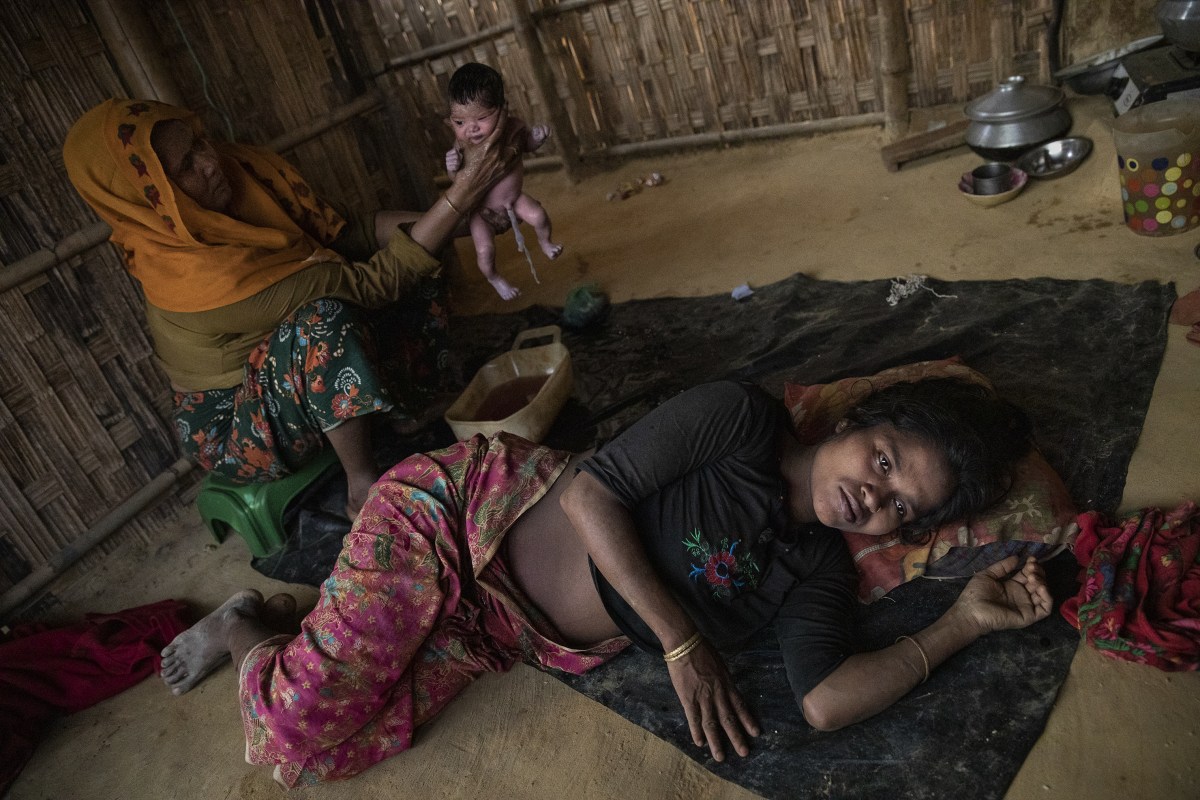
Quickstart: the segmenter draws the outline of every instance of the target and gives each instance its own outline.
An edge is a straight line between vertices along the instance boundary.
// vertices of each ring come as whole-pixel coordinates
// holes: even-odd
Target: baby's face
[[[476,100],[465,104],[451,103],[449,121],[454,133],[456,142],[477,144],[487,138],[494,131],[499,115],[500,107],[488,107],[481,104]]]

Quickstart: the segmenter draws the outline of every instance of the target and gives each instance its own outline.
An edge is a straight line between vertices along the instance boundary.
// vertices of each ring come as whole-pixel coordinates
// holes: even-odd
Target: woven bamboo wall
[[[0,588],[5,588],[50,558],[124,498],[137,490],[177,458],[166,415],[170,404],[168,386],[151,359],[151,349],[141,325],[140,297],[110,246],[105,245],[0,295],[0,496]],[[77,116],[105,97],[122,93],[99,38],[79,3],[14,0],[0,6],[0,263],[10,264],[95,221],[66,180],[60,149],[67,130]],[[131,523],[122,535],[147,537],[175,511],[167,502]],[[120,536],[104,547],[119,545]]]
[[[564,104],[584,153],[600,153],[612,145],[818,119],[859,115],[882,110],[876,92],[875,0],[759,0],[750,3],[725,0],[563,0],[534,0],[532,5],[540,39],[558,89],[556,101]],[[378,35],[386,62],[499,29],[483,39],[389,72],[385,80],[399,105],[418,120],[416,140],[426,160],[437,164],[452,139],[442,122],[446,111],[445,86],[453,69],[471,59],[489,63],[505,75],[512,108],[529,121],[547,119],[530,88],[535,85],[527,54],[519,49],[513,32],[504,28],[510,17],[507,3],[494,0],[456,0],[419,4],[406,0],[371,0],[374,31],[361,25],[351,32],[359,44]],[[913,107],[965,102],[987,92],[1012,73],[1049,81],[1047,32],[1053,0],[907,0],[913,72],[909,92]]]

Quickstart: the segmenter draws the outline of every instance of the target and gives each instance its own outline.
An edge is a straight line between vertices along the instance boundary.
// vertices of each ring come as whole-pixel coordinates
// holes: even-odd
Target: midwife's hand
[[[702,747],[707,743],[714,759],[719,762],[724,760],[723,738],[727,737],[737,753],[743,757],[749,754],[748,736],[758,736],[761,730],[736,688],[720,655],[707,641],[702,641],[697,647],[681,659],[667,663],[668,671],[687,718],[693,742]]]
[[[445,156],[445,164],[447,172],[452,175],[458,171],[462,165],[462,154],[456,149],[450,149]]]
[[[516,130],[509,124],[507,107],[501,107],[494,131],[480,144],[465,143],[461,168],[454,177],[455,205],[460,199],[467,208],[474,208],[483,198],[486,193],[497,181],[516,167],[521,157],[521,149],[515,138],[525,129]]]
[[[979,626],[982,632],[1024,627],[1048,616],[1052,609],[1052,598],[1046,585],[1043,568],[1031,557],[1018,572],[1012,572],[1018,567],[1018,556],[1011,556],[974,575],[955,604]]]

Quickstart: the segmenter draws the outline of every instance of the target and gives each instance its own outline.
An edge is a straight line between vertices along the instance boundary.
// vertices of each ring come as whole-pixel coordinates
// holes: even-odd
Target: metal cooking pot
[[[1191,52],[1200,52],[1200,0],[1160,0],[1155,11],[1156,18],[1167,40],[1184,50]]]
[[[976,152],[989,160],[1012,161],[1035,146],[1060,137],[1068,131],[1072,124],[1071,116],[1064,106],[1064,93],[1060,88],[1048,86],[1026,86],[1024,77],[1014,76],[1006,79],[992,92],[969,103],[964,112],[970,121],[965,136],[967,144]]]

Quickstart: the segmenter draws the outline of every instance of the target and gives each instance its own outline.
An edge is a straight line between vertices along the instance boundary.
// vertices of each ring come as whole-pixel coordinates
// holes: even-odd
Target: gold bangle
[[[702,640],[701,635],[697,630],[692,636],[679,646],[669,652],[665,653],[663,657],[665,662],[673,662],[682,658],[694,650]]]
[[[924,668],[924,676],[920,683],[926,682],[930,676],[930,665],[926,654],[923,648],[916,639],[905,635],[901,635],[895,641],[895,643],[905,640],[909,641],[917,648],[922,660]]]
[[[463,214],[452,202],[446,194],[442,198],[455,214],[461,217]]]

